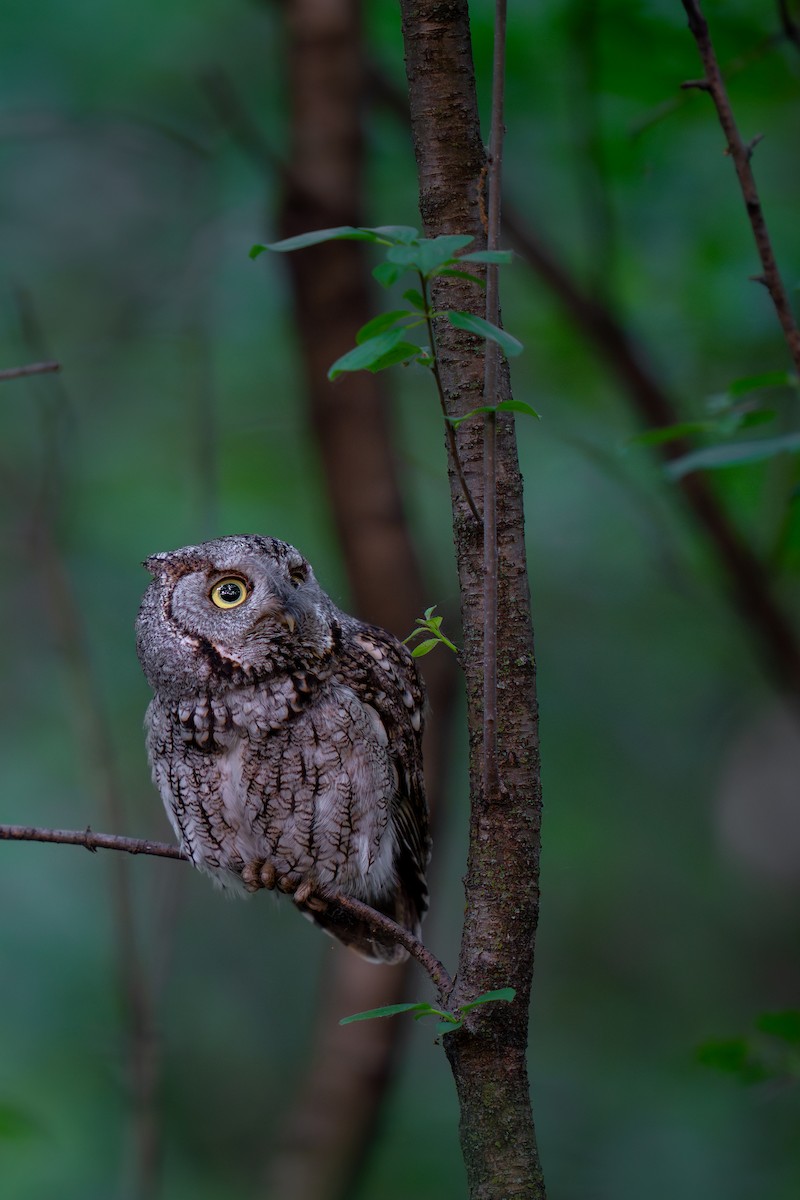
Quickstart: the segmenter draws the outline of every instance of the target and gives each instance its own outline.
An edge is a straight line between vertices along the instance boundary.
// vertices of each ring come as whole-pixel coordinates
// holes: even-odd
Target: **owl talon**
[[[261,881],[261,874],[266,864],[256,862],[245,865],[241,872],[241,878],[247,890],[251,892],[256,892],[264,885]]]
[[[313,882],[307,879],[295,890],[294,900],[296,904],[311,907],[308,903],[309,899],[312,895],[314,888]]]
[[[274,890],[276,885],[277,875],[274,865],[268,862],[264,862],[260,869],[259,876],[261,886],[268,890]]]
[[[294,894],[300,885],[300,881],[297,875],[286,874],[278,878],[277,883],[278,888],[285,894]]]

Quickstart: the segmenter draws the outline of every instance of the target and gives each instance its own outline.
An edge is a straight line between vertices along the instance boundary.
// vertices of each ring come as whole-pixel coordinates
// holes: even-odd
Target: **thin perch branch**
[[[399,943],[422,966],[433,982],[441,999],[445,1004],[453,988],[453,979],[440,961],[424,945],[415,935],[388,917],[355,898],[336,892],[325,892],[324,896],[333,906],[369,925],[372,932],[384,938]]]
[[[17,825],[0,825],[0,840],[25,841],[80,845],[92,852],[102,849],[110,849],[126,852],[133,855],[142,854],[189,861],[186,855],[176,846],[159,842],[94,832],[89,826],[84,830],[63,830],[21,826]]]
[[[61,364],[56,361],[47,361],[28,364],[17,367],[0,370],[0,382],[28,376],[57,372],[61,370]]]
[[[482,777],[484,802],[497,797],[500,785],[497,755],[497,675],[498,563],[497,518],[497,418],[496,413],[499,348],[494,341],[486,340],[485,345],[484,376],[484,404],[488,410],[484,416],[483,467],[484,516],[483,524],[484,602],[483,635],[484,710],[483,719],[483,760]],[[500,240],[505,48],[506,40],[506,0],[497,0],[495,11],[490,142],[488,164],[487,250],[498,250]],[[498,265],[489,263],[486,275],[486,320],[497,326],[500,322]]]
[[[770,294],[796,369],[800,374],[800,333],[777,265],[750,162],[755,141],[747,144],[743,141],[735,120],[721,71],[714,50],[708,26],[698,0],[681,0],[687,15],[689,28],[697,44],[706,74],[703,81],[688,81],[684,87],[699,87],[709,92],[715,105],[720,123],[728,143],[728,151],[735,167],[763,270],[763,282]]]
[[[453,979],[440,961],[411,932],[359,900],[336,891],[326,890],[321,895],[333,908],[368,924],[376,935],[400,944],[418,961],[431,979],[441,999],[445,1002],[453,987]],[[88,827],[84,830],[62,830],[12,825],[0,825],[0,840],[21,841],[33,841],[82,846],[92,852],[102,849],[116,850],[135,855],[142,854],[185,861],[191,861],[178,847],[165,843],[94,832]]]

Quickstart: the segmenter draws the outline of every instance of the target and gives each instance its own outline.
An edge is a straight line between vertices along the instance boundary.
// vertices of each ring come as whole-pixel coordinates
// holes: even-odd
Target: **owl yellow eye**
[[[231,577],[222,580],[214,586],[210,594],[212,602],[221,609],[230,609],[241,605],[247,598],[248,592],[247,587],[243,580]]]
[[[304,561],[293,565],[289,569],[289,577],[292,583],[296,586],[306,581],[308,577],[308,566]]]

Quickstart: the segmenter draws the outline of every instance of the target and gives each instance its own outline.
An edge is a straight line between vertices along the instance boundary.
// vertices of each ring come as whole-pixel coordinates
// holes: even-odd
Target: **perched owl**
[[[328,887],[362,900],[417,934],[427,903],[425,871],[430,852],[421,760],[423,690],[411,655],[393,636],[341,612],[319,586],[309,564],[294,547],[273,538],[243,534],[148,557],[144,564],[154,577],[144,596],[137,620],[137,651],[145,674],[155,694],[146,715],[147,749],[154,779],[182,848],[196,865],[225,887],[253,890],[263,887],[291,892],[299,907],[326,928],[325,906],[314,902]],[[377,940],[363,925],[331,926],[329,930],[370,960],[396,963],[407,956],[402,947]]]

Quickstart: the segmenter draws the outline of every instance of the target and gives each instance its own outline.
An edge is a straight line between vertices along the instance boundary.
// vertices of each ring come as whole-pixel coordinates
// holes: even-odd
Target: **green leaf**
[[[423,359],[420,347],[416,344],[403,341],[365,369],[372,373],[376,373],[389,367],[401,363],[418,362],[423,366],[428,366],[427,362]]]
[[[514,255],[512,251],[508,250],[486,250],[484,251],[477,251],[459,256],[461,261],[491,264],[512,264]]]
[[[466,271],[450,268],[444,268],[434,273],[436,278],[445,277],[449,277],[463,279],[475,284],[485,290],[486,285],[484,280],[479,276]]]
[[[428,639],[416,645],[411,651],[412,657],[416,658],[421,657],[431,652],[441,641],[437,638]]]
[[[424,1002],[419,1003],[411,1002],[385,1006],[351,1015],[339,1020],[339,1024],[344,1025],[358,1021],[366,1020],[395,1015],[406,1012],[419,1012],[425,1015],[432,1011],[430,1005]]]
[[[381,262],[372,271],[372,275],[382,287],[387,288],[392,287],[403,272],[404,269],[397,265],[389,262]]]
[[[5,1102],[0,1102],[0,1140],[17,1141],[40,1133],[41,1131],[35,1121],[23,1111]]]
[[[328,375],[329,380],[335,380],[340,374],[364,369],[373,371],[382,368],[378,365],[392,352],[400,352],[392,361],[403,361],[419,353],[419,346],[405,341],[405,331],[401,328],[388,331],[366,340],[342,356],[329,368]]]
[[[740,428],[751,428],[759,425],[768,423],[775,419],[777,415],[776,410],[766,409],[758,409],[741,414]]]
[[[395,310],[376,316],[359,329],[355,339],[357,344],[362,344],[377,334],[381,333],[395,325],[400,318],[413,315],[409,310]]]
[[[499,412],[510,411],[519,412],[541,419],[540,414],[527,403],[516,400],[502,401],[495,406],[491,405],[481,406],[460,417],[448,416],[444,418],[458,428],[461,423],[475,416],[489,412]]]
[[[454,259],[455,252],[473,241],[473,237],[458,235],[443,235],[432,239],[420,239],[413,244],[392,246],[386,253],[387,260],[407,269],[412,268],[418,270],[423,276],[428,277],[440,268]]]
[[[266,250],[284,253],[335,240],[355,240],[376,243],[380,241],[379,237],[374,231],[350,226],[341,226],[321,230],[317,230],[269,244],[257,244],[252,247],[249,253],[251,259],[255,258]]]
[[[507,357],[513,357],[520,354],[524,348],[519,340],[483,318],[469,313],[448,311],[446,315],[451,324],[455,327],[472,333],[495,342],[499,345]]]
[[[625,447],[636,445],[647,446],[658,445],[683,438],[692,435],[706,432],[713,427],[713,423],[708,421],[689,421],[658,428],[647,430],[628,439],[625,443]]]
[[[716,469],[768,459],[784,453],[793,453],[800,450],[800,432],[794,432],[777,437],[747,442],[737,442],[703,448],[674,460],[664,467],[665,474],[673,480],[678,480],[693,471],[704,469]]]
[[[415,308],[424,313],[426,309],[425,301],[421,293],[416,289],[411,288],[403,293],[403,298]]]
[[[794,1045],[800,1045],[800,1010],[787,1010],[778,1012],[761,1014],[756,1021],[756,1028],[762,1032]]]
[[[466,1012],[480,1005],[497,1001],[509,1002],[513,1001],[516,995],[516,990],[512,987],[506,987],[481,994],[472,1001],[459,1006],[459,1012]]]
[[[456,1022],[459,1019],[446,1012],[427,1004],[425,1004],[422,1011],[413,1014],[413,1018],[415,1021],[423,1019],[430,1016],[438,1016],[440,1019],[449,1024]]]
[[[767,372],[738,379],[729,385],[727,391],[730,396],[737,397],[759,389],[785,386],[798,387],[798,377],[791,372],[783,370]]]
[[[456,1021],[452,1022],[446,1021],[442,1021],[436,1024],[435,1030],[437,1037],[439,1037],[455,1031],[463,1026],[463,1021]]]
[[[744,1083],[755,1083],[769,1077],[770,1072],[758,1061],[751,1056],[751,1048],[745,1038],[734,1039],[709,1041],[697,1048],[696,1056],[699,1063],[738,1077]]]
[[[525,402],[517,400],[509,400],[501,402],[494,407],[496,412],[519,412],[533,417],[538,420],[542,420],[540,414],[530,405]]]
[[[367,228],[368,230],[382,238],[388,238],[399,243],[409,243],[417,240],[419,236],[419,232],[416,228],[402,225],[389,225],[385,226]]]

